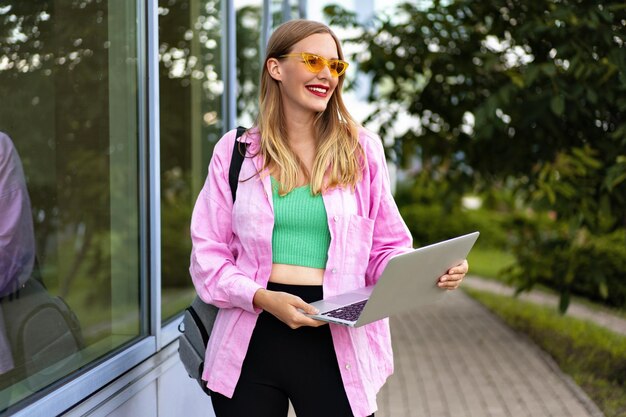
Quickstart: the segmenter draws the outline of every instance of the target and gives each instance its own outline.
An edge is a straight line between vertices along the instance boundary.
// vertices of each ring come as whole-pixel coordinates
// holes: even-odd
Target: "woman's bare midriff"
[[[269,281],[275,283],[295,285],[322,285],[324,273],[325,269],[314,268],[295,265],[279,264],[273,263]]]

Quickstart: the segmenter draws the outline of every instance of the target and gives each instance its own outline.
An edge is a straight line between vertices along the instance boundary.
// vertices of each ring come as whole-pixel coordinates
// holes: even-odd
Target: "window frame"
[[[136,1],[137,42],[138,118],[138,163],[139,235],[140,325],[142,336],[128,343],[125,347],[109,352],[105,358],[83,371],[79,370],[52,384],[45,389],[9,407],[5,412],[18,417],[44,417],[66,413],[107,385],[121,390],[130,383],[121,376],[158,354],[169,356],[175,355],[173,344],[179,337],[178,327],[182,319],[183,311],[162,324],[161,317],[161,216],[159,78],[158,0]],[[223,22],[222,37],[224,43],[222,61],[225,84],[223,106],[224,132],[234,128],[237,114],[236,99],[236,12],[233,1],[221,0]],[[271,1],[263,0],[262,15],[261,55],[265,54],[265,46],[271,30]],[[306,0],[299,0],[299,11],[306,10]],[[283,0],[283,7],[290,4],[288,0]],[[287,18],[283,8],[283,21]],[[147,367],[156,365],[150,362]]]
[[[5,412],[18,417],[45,417],[66,412],[79,403],[143,362],[160,350],[160,320],[154,319],[160,315],[160,212],[159,142],[158,117],[158,80],[152,75],[158,72],[158,0],[136,1],[137,43],[137,64],[138,156],[139,244],[140,324],[140,336],[119,350],[115,349],[96,365],[84,371],[79,370],[52,384],[45,389],[9,407]]]

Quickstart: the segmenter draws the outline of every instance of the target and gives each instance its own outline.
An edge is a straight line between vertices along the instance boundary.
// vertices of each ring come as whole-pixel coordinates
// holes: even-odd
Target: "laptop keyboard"
[[[350,321],[356,321],[359,317],[367,301],[368,300],[364,300],[359,302],[355,303],[333,310],[323,313],[322,315],[345,320]]]

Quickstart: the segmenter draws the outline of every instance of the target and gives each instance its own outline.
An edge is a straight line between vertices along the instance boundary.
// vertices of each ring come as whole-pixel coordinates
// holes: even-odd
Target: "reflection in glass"
[[[258,113],[258,100],[262,54],[261,49],[261,34],[263,1],[235,0],[236,17],[237,63],[237,124],[246,127],[251,127]]]
[[[222,75],[221,2],[201,0],[161,0],[159,4],[159,54],[161,169],[162,285],[162,321],[167,320],[183,310],[192,300],[195,293],[189,273],[189,259],[191,247],[189,226],[193,205],[205,178],[212,147],[223,133],[222,106],[224,83]]]
[[[261,43],[266,41],[273,30],[283,22],[292,19],[305,18],[304,2],[295,1],[273,0],[268,3],[266,11],[262,0],[235,0],[236,17],[237,63],[237,125],[248,127],[254,124],[258,111],[258,101],[261,69],[264,61],[265,46]],[[269,33],[262,39],[262,31],[264,26],[263,13],[268,13],[267,19],[269,24]]]
[[[0,280],[0,349],[4,349],[0,367],[0,411],[100,358],[144,333],[140,307],[138,200],[136,7],[133,2],[71,1],[52,0],[32,2],[5,0],[0,7],[0,19],[4,25],[0,30],[0,128],[3,145],[0,149],[1,171],[12,163],[14,173],[23,173],[22,180],[12,180],[10,186],[1,185],[0,197],[20,190],[21,210],[0,202],[0,238],[1,271],[6,273]]]

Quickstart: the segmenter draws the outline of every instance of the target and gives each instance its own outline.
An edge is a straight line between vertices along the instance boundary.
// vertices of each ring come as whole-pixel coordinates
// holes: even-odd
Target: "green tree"
[[[530,2],[519,0],[497,0],[489,2],[459,0],[428,3],[405,3],[365,24],[358,24],[355,15],[334,5],[325,9],[332,23],[358,29],[357,36],[347,41],[362,47],[353,57],[362,71],[371,75],[372,82],[369,97],[375,108],[367,120],[380,126],[381,134],[395,138],[394,152],[402,165],[417,164],[420,168],[420,181],[446,181],[455,185],[449,191],[458,197],[469,190],[482,191],[505,186],[513,189],[517,200],[537,209],[550,210],[569,227],[561,234],[562,245],[569,248],[589,236],[607,234],[626,228],[626,33],[626,7],[622,1],[591,2],[579,0],[541,0]],[[398,123],[401,112],[407,112],[418,122],[405,133]],[[523,270],[529,284],[533,282],[533,271]]]

